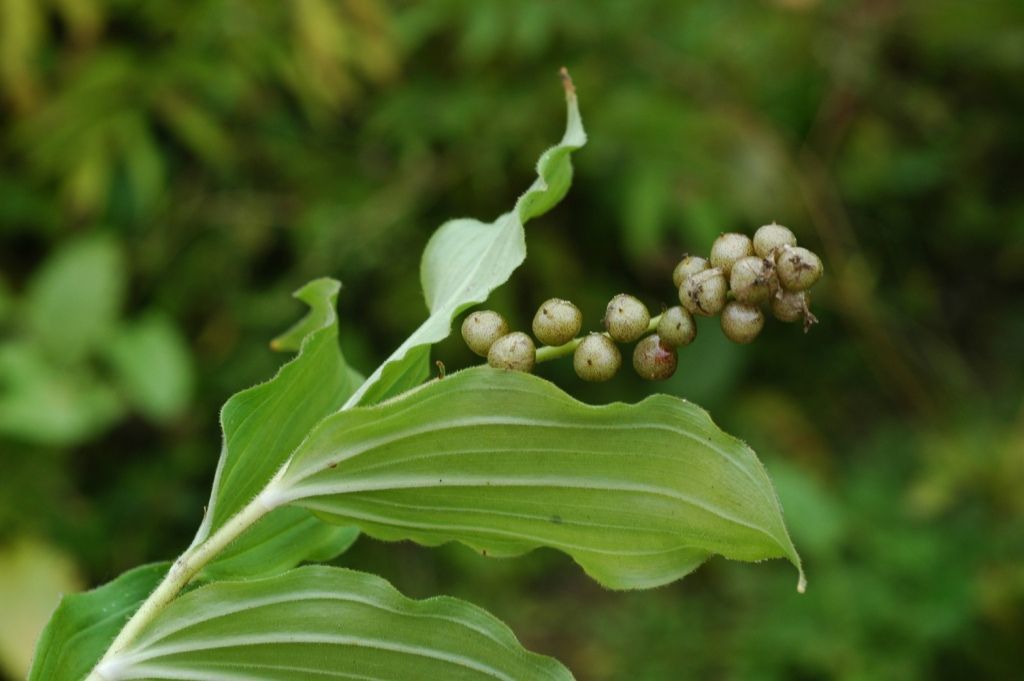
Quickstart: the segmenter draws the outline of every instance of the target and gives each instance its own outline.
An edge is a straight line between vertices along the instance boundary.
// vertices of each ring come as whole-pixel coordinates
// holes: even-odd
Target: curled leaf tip
[[[807,581],[802,571],[798,579],[797,592],[803,595],[806,591],[807,587]]]
[[[575,87],[567,68],[563,66],[560,68],[559,73],[564,88],[568,97],[575,97],[576,93]]]

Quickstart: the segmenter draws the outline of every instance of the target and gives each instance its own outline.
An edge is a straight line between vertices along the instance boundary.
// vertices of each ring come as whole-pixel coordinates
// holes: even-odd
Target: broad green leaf
[[[30,667],[33,646],[63,593],[78,591],[81,587],[76,565],[63,551],[37,540],[23,537],[0,549],[0,601],[3,605],[3,615],[0,619],[0,669],[5,670],[11,678],[25,679]]]
[[[407,599],[380,577],[338,568],[308,565],[268,579],[239,582],[220,582],[201,587],[172,602],[140,635],[134,643],[98,670],[106,681],[129,679],[165,679],[225,681],[303,681],[325,678],[391,681],[499,679],[505,681],[569,680],[573,676],[555,660],[525,651],[507,626],[474,605],[445,596],[421,601]]]
[[[411,349],[403,361],[390,363],[385,366],[377,381],[370,386],[364,394],[361,400],[363,404],[376,404],[401,394],[420,385],[430,377],[430,345],[422,345]]]
[[[645,588],[670,582],[690,572],[714,553],[747,562],[785,556],[799,568],[800,561],[784,527],[780,506],[765,471],[749,446],[719,430],[704,410],[678,398],[658,394],[633,405],[590,406],[578,402],[552,384],[534,376],[479,367],[454,374],[379,406],[343,411],[324,420],[300,447],[280,483],[282,499],[303,506],[337,522],[355,524],[372,536],[389,540],[410,539],[430,546],[455,539],[490,555],[515,555],[543,545],[570,554],[595,580],[611,588]]]
[[[287,507],[276,510],[260,521],[204,568],[198,577],[199,581],[248,577],[270,576],[292,568],[300,561],[327,561],[347,550],[359,536],[358,528],[341,527],[323,522],[304,508]]]
[[[101,235],[81,239],[66,246],[47,260],[29,283],[25,301],[25,314],[29,328],[39,342],[55,356],[74,363],[106,341],[113,332],[122,307],[125,285],[125,274],[122,254],[114,241]]]
[[[157,563],[139,567],[122,574],[114,580],[91,591],[65,596],[50,619],[36,645],[36,654],[29,676],[29,681],[79,681],[93,668],[128,618],[156,586],[166,573],[170,563]]]
[[[329,279],[317,279],[302,288],[294,295],[310,307],[307,316],[277,342],[277,347],[299,347],[298,355],[282,367],[272,380],[236,394],[226,403],[221,414],[224,442],[208,510],[195,542],[203,540],[254,497],[320,419],[336,410],[356,387],[358,376],[346,365],[337,342],[338,328],[335,306],[340,283]],[[309,553],[328,558],[326,547],[338,547],[338,553],[351,543],[346,528],[321,528],[305,514],[284,513],[277,508],[233,544],[227,559],[207,568],[219,576],[265,574],[272,564],[264,563],[269,547],[259,546],[267,539],[287,537],[287,542],[274,541],[279,550],[272,558],[276,567],[289,567],[309,558]]]
[[[415,350],[438,342],[450,335],[452,318],[468,307],[486,300],[491,291],[504,283],[526,257],[524,222],[548,211],[564,197],[571,183],[572,175],[571,153],[587,143],[579,112],[575,93],[566,79],[567,121],[562,141],[544,152],[537,163],[537,179],[517,201],[514,208],[490,223],[468,218],[451,220],[440,227],[428,242],[421,261],[421,282],[430,316],[368,379],[346,403],[346,407],[373,403],[375,385],[389,372],[404,374],[419,371],[421,375],[428,364],[424,354]]]
[[[167,421],[179,415],[188,404],[193,390],[193,370],[187,344],[171,320],[160,314],[151,314],[136,322],[124,325],[112,339],[105,353],[117,379],[131,402],[142,414],[157,422]]]

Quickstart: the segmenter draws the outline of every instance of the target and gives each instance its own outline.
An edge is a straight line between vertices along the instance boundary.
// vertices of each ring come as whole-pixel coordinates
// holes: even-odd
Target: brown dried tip
[[[567,95],[575,96],[576,92],[572,79],[566,67],[562,66],[559,71],[559,74],[562,80],[562,83]]]

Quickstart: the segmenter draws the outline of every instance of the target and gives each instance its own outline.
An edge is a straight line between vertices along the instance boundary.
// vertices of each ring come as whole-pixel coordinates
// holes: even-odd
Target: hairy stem
[[[571,355],[582,341],[584,337],[580,336],[560,346],[543,346],[537,349],[535,361],[539,363],[556,359],[564,356]],[[647,331],[650,332],[655,330],[663,315],[659,315],[652,318],[649,323]],[[606,332],[602,335],[608,336]]]
[[[273,492],[276,475],[259,494],[207,539],[189,548],[176,559],[161,582],[126,623],[85,681],[111,681],[120,678],[116,656],[135,640],[144,628],[171,602],[199,571],[244,532],[280,503],[279,498]]]

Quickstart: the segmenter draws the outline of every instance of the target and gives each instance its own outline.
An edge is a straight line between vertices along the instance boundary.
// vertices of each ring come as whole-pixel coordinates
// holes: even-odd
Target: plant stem
[[[279,471],[252,501],[233,516],[215,532],[203,541],[190,547],[175,560],[165,577],[131,617],[119,633],[85,681],[112,681],[119,678],[120,666],[117,658],[204,567],[239,536],[284,500],[275,486],[280,476]],[[561,346],[545,346],[537,349],[536,362],[542,362],[572,354],[584,338],[579,337]],[[648,332],[655,330],[662,316],[658,315],[649,321]],[[347,402],[343,410],[350,406]]]
[[[571,355],[582,341],[584,337],[578,337],[560,346],[543,346],[537,349],[535,361],[539,363],[556,359],[564,356]],[[652,317],[648,325],[647,332],[651,332],[655,330],[663,315]],[[610,337],[606,332],[603,335]]]
[[[127,622],[85,681],[108,681],[119,678],[116,656],[132,643],[146,626],[168,605],[199,571],[245,531],[275,507],[278,503],[273,492],[276,475],[257,496],[204,541],[189,548],[175,560],[165,577]]]

